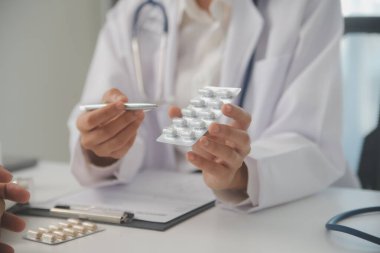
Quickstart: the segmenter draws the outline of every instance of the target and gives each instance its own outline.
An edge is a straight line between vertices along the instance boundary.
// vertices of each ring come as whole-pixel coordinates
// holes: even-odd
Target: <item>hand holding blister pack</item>
[[[240,88],[214,87],[208,86],[198,90],[198,96],[190,100],[190,104],[181,110],[182,116],[181,118],[174,118],[172,121],[172,125],[163,129],[162,134],[158,137],[157,141],[160,142],[185,146],[191,146],[197,142],[207,131],[209,126],[214,122],[217,122],[222,115],[223,114],[221,110],[223,104],[231,103],[233,99],[237,97],[241,90]]]

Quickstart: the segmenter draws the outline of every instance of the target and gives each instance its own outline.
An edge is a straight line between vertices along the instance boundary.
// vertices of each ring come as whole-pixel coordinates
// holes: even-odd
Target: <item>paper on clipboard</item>
[[[204,184],[201,174],[187,174],[163,171],[145,171],[135,177],[133,181],[129,184],[121,184],[88,189],[56,199],[48,204],[50,206],[58,204],[63,204],[73,206],[93,206],[106,209],[110,209],[134,212],[135,219],[147,221],[164,223],[187,213],[197,208],[213,201],[215,198],[211,190]]]

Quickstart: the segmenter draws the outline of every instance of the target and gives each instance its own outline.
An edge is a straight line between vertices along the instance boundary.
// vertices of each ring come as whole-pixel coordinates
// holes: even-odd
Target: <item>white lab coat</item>
[[[322,190],[343,176],[347,170],[341,148],[341,84],[339,54],[339,47],[342,30],[342,20],[340,12],[340,4],[338,0],[271,0],[261,1],[257,9],[250,0],[230,0],[232,7],[231,21],[228,32],[221,73],[221,85],[236,87],[241,85],[246,68],[253,51],[257,50],[253,72],[244,107],[252,115],[253,121],[248,131],[252,141],[252,150],[245,161],[249,167],[248,195],[246,199],[222,197],[229,194],[221,194],[222,201],[228,206],[247,211],[256,210],[298,199]],[[143,97],[138,91],[131,50],[131,24],[134,11],[141,0],[123,0],[110,12],[106,23],[99,36],[98,43],[80,104],[100,102],[103,94],[112,87],[116,87],[128,96],[130,101],[142,101]],[[167,115],[167,106],[157,110],[147,113],[135,143],[127,155],[111,168],[98,168],[88,165],[79,144],[79,138],[75,123],[79,113],[77,108],[73,111],[69,123],[71,132],[72,168],[74,174],[82,185],[95,185],[107,182],[128,182],[141,169],[176,170],[174,146],[156,142],[156,138],[160,135],[161,129],[171,124]],[[157,57],[158,36],[153,35],[162,28],[157,22],[156,12],[145,12],[147,20],[142,26],[140,35],[144,81],[151,97],[155,92],[155,78],[157,74],[151,66]],[[176,68],[177,36],[179,21],[178,0],[164,0],[169,18],[169,30],[168,51],[166,57],[164,98],[168,98],[172,91]]]

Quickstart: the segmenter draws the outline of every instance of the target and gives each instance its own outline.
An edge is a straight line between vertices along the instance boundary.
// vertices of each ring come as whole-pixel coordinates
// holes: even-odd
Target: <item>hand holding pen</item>
[[[86,152],[91,162],[96,165],[101,166],[108,166],[124,156],[132,146],[136,137],[138,128],[139,128],[144,118],[144,110],[126,110],[125,104],[129,99],[117,89],[112,89],[105,93],[103,100],[107,105],[99,109],[85,112],[78,117],[77,126],[80,132],[80,142],[82,147]]]

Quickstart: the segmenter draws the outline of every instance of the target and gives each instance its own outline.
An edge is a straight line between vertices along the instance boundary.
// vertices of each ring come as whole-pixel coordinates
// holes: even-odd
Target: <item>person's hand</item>
[[[11,213],[5,212],[5,206],[4,199],[11,200],[20,203],[26,203],[29,201],[30,195],[28,191],[21,187],[17,185],[9,182],[12,180],[12,175],[0,165],[0,207],[1,227],[15,232],[21,232],[25,227],[25,223],[22,219]],[[1,242],[0,239],[0,252],[9,253],[14,251],[11,246]]]
[[[187,153],[187,160],[203,172],[203,176],[206,183],[209,187],[215,190],[241,190],[245,191],[247,187],[248,175],[247,169],[244,160],[251,150],[249,134],[247,132],[251,122],[251,115],[239,107],[231,104],[225,104],[222,108],[222,113],[233,120],[229,125],[213,123],[208,127],[208,134],[202,137],[197,143],[192,146],[192,151]],[[174,107],[169,108],[169,116],[172,118],[181,116],[180,108]]]
[[[93,164],[100,166],[108,166],[124,156],[129,151],[135,140],[139,126],[140,126],[144,118],[144,113],[142,110],[134,111],[126,111],[124,105],[129,99],[117,89],[111,89],[103,96],[103,103],[110,103],[104,108],[81,114],[78,118],[77,125],[81,135],[80,140],[81,145],[87,152],[88,156]]]

